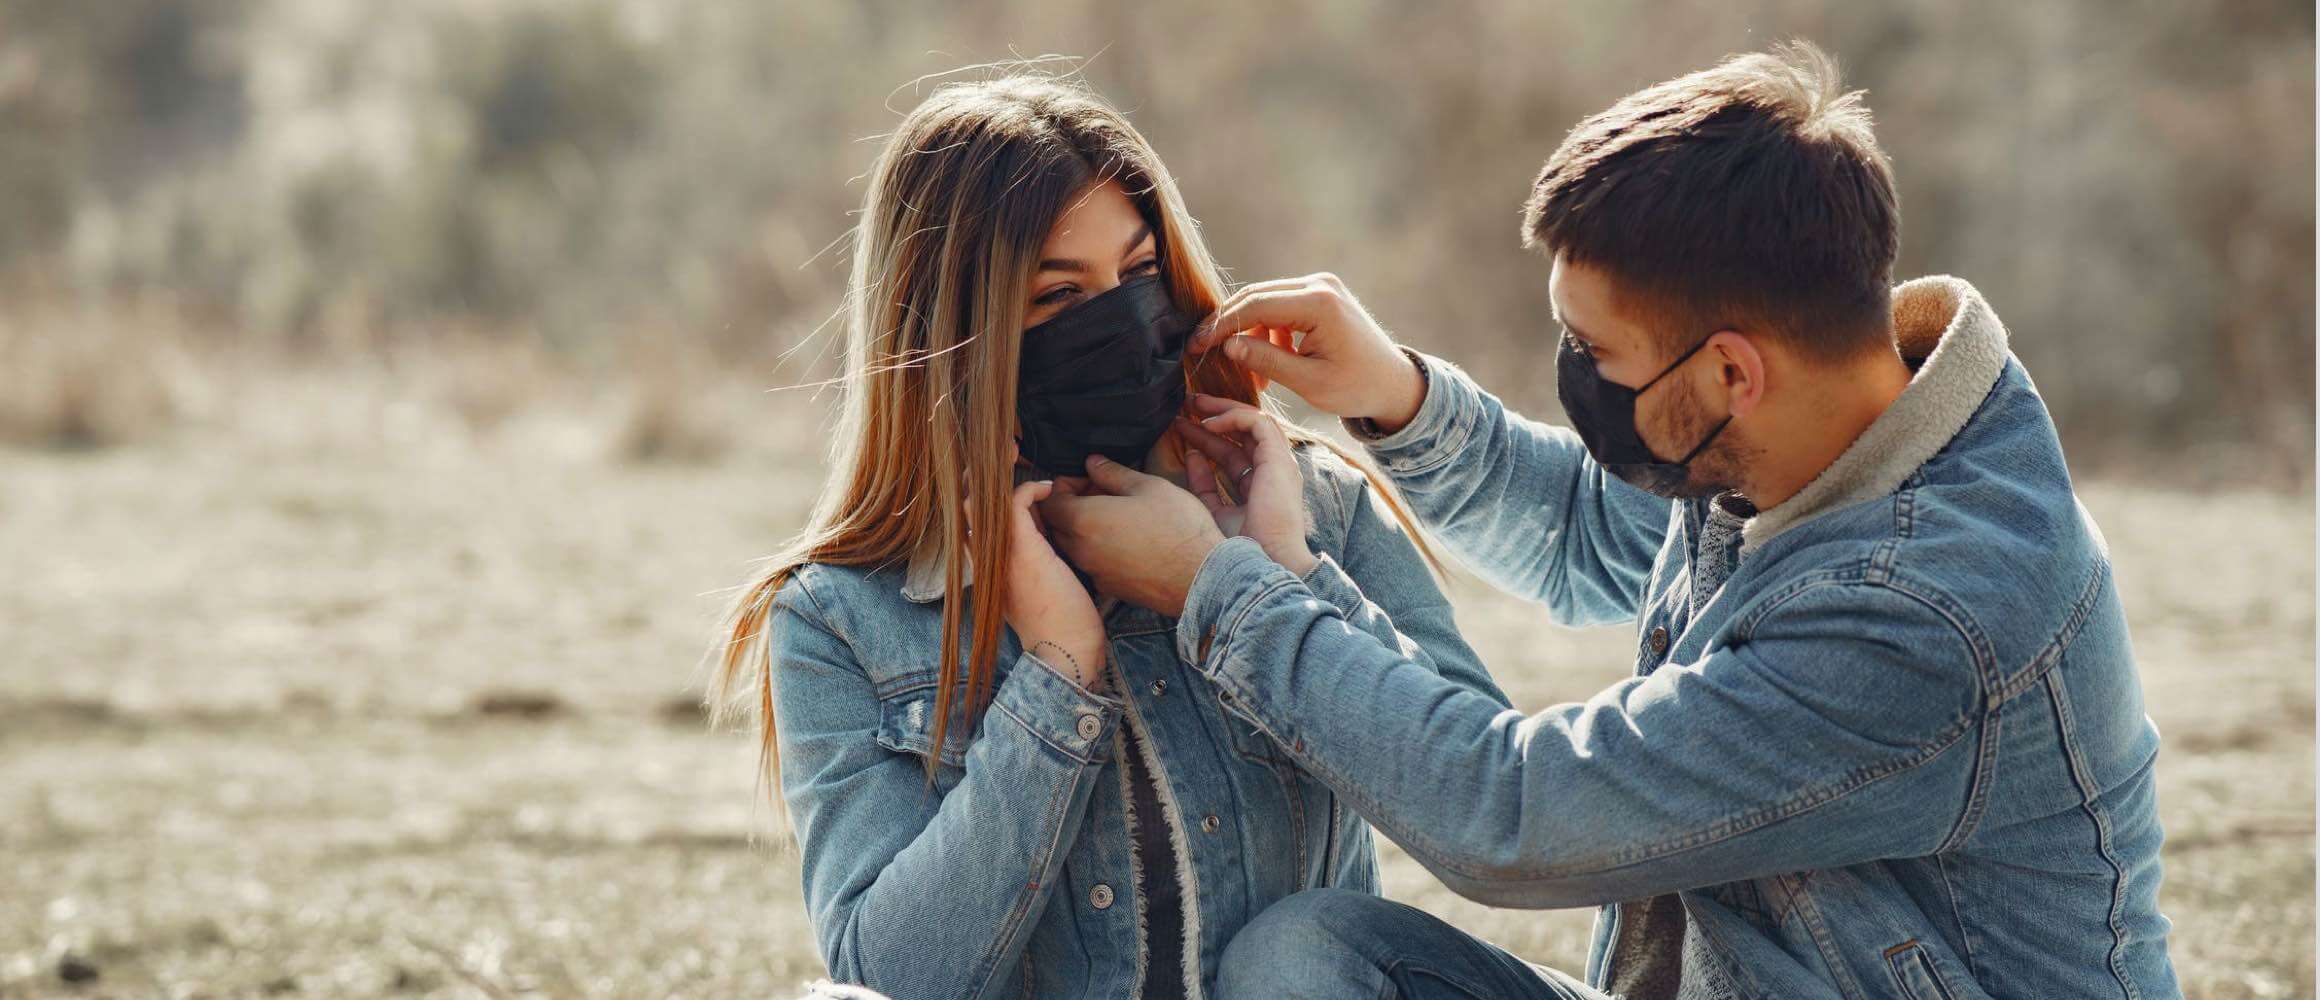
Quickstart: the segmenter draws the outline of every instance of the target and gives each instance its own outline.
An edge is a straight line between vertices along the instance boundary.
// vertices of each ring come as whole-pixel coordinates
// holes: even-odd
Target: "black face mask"
[[[1177,308],[1161,275],[1137,277],[1080,303],[1024,332],[1021,343],[1016,409],[1020,427],[1019,446],[1024,459],[1050,474],[1083,475],[1087,456],[1099,453],[1128,465],[1139,465],[1179,411],[1186,393],[1181,366],[1183,350],[1198,320]]]
[[[1646,491],[1668,498],[1681,496],[1689,477],[1688,464],[1712,443],[1732,419],[1729,415],[1678,461],[1661,462],[1643,440],[1634,422],[1637,398],[1699,351],[1707,343],[1705,338],[1640,386],[1631,388],[1604,381],[1595,360],[1578,347],[1573,337],[1564,337],[1558,353],[1558,395],[1569,419],[1594,460],[1619,478]]]

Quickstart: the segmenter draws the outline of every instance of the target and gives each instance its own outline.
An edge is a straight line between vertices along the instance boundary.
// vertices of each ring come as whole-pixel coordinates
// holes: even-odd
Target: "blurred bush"
[[[111,301],[166,302],[178,321],[250,351],[289,356],[374,352],[477,329],[622,371],[639,347],[717,360],[762,383],[825,376],[836,350],[826,342],[847,263],[842,240],[877,140],[943,70],[1053,51],[1091,57],[1083,72],[1157,143],[1219,255],[1243,279],[1330,268],[1413,343],[1491,368],[1493,385],[1533,409],[1552,412],[1544,268],[1517,248],[1516,210],[1537,167],[1575,120],[1638,87],[1794,35],[1834,50],[1870,97],[1902,181],[1905,274],[1950,271],[1974,279],[1998,306],[2080,460],[2152,467],[2219,444],[2268,474],[2309,477],[2313,445],[2313,9],[2281,2],[1843,4],[1822,1],[1525,4],[1521,2],[1087,5],[474,0],[118,0],[79,4],[0,0],[0,313],[52,315]],[[640,390],[636,451],[711,449],[647,388]],[[43,337],[83,336],[62,322]]]

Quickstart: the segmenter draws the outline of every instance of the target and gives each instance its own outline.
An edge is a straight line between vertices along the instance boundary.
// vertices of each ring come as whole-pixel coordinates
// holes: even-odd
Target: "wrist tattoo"
[[[1035,653],[1041,646],[1052,647],[1070,664],[1075,676],[1085,676],[1086,672],[1069,650],[1050,640],[1041,639],[1035,641],[1031,648]]]

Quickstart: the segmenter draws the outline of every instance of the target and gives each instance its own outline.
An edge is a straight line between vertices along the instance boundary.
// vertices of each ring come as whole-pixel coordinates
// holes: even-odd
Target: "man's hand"
[[[1316,408],[1341,417],[1366,418],[1386,433],[1397,430],[1414,418],[1427,391],[1423,375],[1334,275],[1323,273],[1300,278],[1260,282],[1243,288],[1223,302],[1187,347],[1192,354],[1220,348],[1234,361],[1292,390]]]
[[[1099,456],[1089,457],[1087,480],[1059,479],[1039,508],[1051,541],[1076,566],[1090,575],[1101,592],[1172,617],[1180,616],[1186,595],[1206,555],[1225,539],[1200,500],[1167,480],[1147,475]]]
[[[1220,530],[1254,539],[1275,562],[1302,576],[1318,562],[1307,545],[1307,515],[1304,507],[1302,475],[1285,434],[1271,415],[1254,406],[1219,397],[1196,395],[1192,400],[1195,411],[1205,416],[1199,423],[1180,418],[1177,431],[1195,449],[1186,457],[1187,476],[1193,491],[1209,509]],[[1237,504],[1224,491],[1225,482],[1241,497]]]

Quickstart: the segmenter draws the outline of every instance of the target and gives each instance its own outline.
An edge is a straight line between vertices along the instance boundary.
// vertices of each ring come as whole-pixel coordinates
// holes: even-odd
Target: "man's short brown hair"
[[[1890,342],[1891,267],[1898,251],[1899,216],[1890,163],[1876,142],[1861,91],[1843,92],[1834,60],[1807,42],[1730,58],[1719,65],[1639,91],[1576,126],[1544,166],[1524,210],[1524,244],[1606,272],[1668,326],[1665,333],[1676,350],[1719,326],[1764,330],[1820,359],[1844,358]]]

